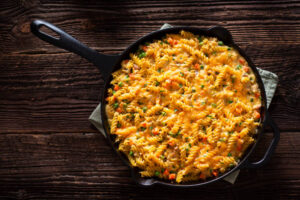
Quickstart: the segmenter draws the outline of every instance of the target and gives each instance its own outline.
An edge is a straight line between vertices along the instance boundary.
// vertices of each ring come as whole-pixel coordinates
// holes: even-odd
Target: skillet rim
[[[141,186],[147,187],[155,185],[162,185],[170,187],[179,188],[185,188],[198,187],[204,185],[210,184],[222,179],[236,171],[236,170],[244,168],[247,162],[249,157],[253,152],[260,140],[263,133],[266,122],[267,110],[267,102],[265,90],[261,77],[257,70],[256,66],[243,50],[234,42],[230,33],[228,30],[220,26],[214,26],[210,28],[201,28],[185,26],[178,26],[159,30],[157,30],[141,37],[134,42],[130,45],[118,56],[116,56],[116,63],[111,72],[115,71],[120,68],[120,62],[128,57],[129,53],[136,51],[139,45],[144,43],[153,41],[155,39],[159,39],[168,33],[179,33],[179,31],[184,30],[191,32],[198,35],[211,36],[216,37],[224,43],[224,44],[234,48],[240,53],[248,63],[252,70],[256,78],[256,82],[258,83],[261,94],[261,104],[262,104],[260,112],[261,116],[260,120],[260,124],[255,135],[255,140],[254,144],[245,151],[238,164],[234,168],[230,169],[225,172],[220,176],[211,178],[204,181],[201,180],[192,182],[182,183],[171,182],[151,177],[148,178],[140,177],[138,168],[132,167],[127,158],[122,152],[118,151],[116,147],[118,146],[112,139],[113,134],[110,134],[107,118],[105,111],[105,107],[106,103],[105,99],[107,95],[107,91],[110,86],[111,76],[106,80],[105,85],[102,91],[101,96],[101,111],[102,125],[106,135],[107,140],[111,146],[121,159],[129,168],[131,171],[131,175],[135,182]]]

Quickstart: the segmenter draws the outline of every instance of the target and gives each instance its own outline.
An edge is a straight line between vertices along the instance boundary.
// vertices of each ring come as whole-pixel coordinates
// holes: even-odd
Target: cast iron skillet
[[[75,53],[85,58],[97,66],[101,73],[105,82],[105,84],[101,98],[101,116],[103,123],[103,127],[109,143],[126,165],[128,165],[131,170],[132,177],[140,186],[165,185],[171,187],[192,187],[204,185],[215,182],[227,176],[238,169],[247,168],[257,168],[262,166],[269,160],[271,155],[274,151],[280,137],[280,133],[278,127],[271,118],[267,111],[267,101],[264,86],[261,78],[255,66],[248,56],[235,44],[229,31],[222,27],[217,26],[207,29],[191,27],[175,27],[154,31],[139,39],[128,47],[121,55],[105,55],[97,52],[81,43],[60,29],[45,21],[40,20],[36,20],[31,23],[31,31],[38,37],[43,40],[56,46]],[[139,175],[139,170],[131,166],[126,156],[122,153],[118,151],[118,144],[114,142],[115,136],[110,133],[108,121],[105,112],[105,107],[106,103],[105,99],[107,95],[107,89],[111,87],[110,82],[112,78],[111,73],[119,69],[121,61],[129,58],[129,53],[135,52],[140,44],[144,44],[146,42],[150,42],[155,39],[160,39],[168,33],[179,33],[180,30],[185,30],[199,35],[212,36],[216,37],[227,45],[236,49],[244,57],[255,74],[261,93],[262,100],[261,115],[261,125],[258,129],[258,133],[256,136],[256,142],[245,152],[238,165],[219,176],[205,180],[179,184],[154,178],[144,178]],[[263,133],[264,127],[266,124],[270,125],[273,131],[273,138],[266,152],[260,161],[253,163],[249,162],[248,158],[255,148]],[[59,39],[39,30],[43,26],[53,31],[59,35]]]

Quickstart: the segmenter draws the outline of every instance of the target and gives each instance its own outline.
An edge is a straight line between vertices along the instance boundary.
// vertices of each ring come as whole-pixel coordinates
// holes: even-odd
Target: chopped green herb
[[[149,130],[153,130],[153,127],[152,126],[148,127],[151,129]]]
[[[128,103],[124,103],[123,105],[123,109],[126,110],[128,105],[126,104]]]
[[[196,89],[192,89],[193,94],[195,91],[196,93]]]
[[[205,102],[202,102],[201,105],[205,105]]]
[[[141,127],[140,129],[141,131],[145,131],[147,129],[145,127]]]
[[[185,76],[184,75],[181,71],[180,74],[181,76]]]
[[[230,167],[234,167],[235,166],[232,162],[229,166]]]
[[[135,117],[135,116],[132,112],[131,117],[132,121]]]
[[[155,84],[155,86],[159,86],[160,84],[160,82],[156,81]]]
[[[155,171],[155,176],[159,176],[160,174],[160,172],[159,171]]]
[[[119,102],[118,104],[117,102],[113,104],[113,106],[116,110],[119,106]]]
[[[189,144],[190,149],[192,145],[189,143]]]
[[[143,58],[146,57],[146,52],[142,51],[141,52],[138,56],[139,58]]]
[[[147,111],[147,107],[143,107],[142,109],[144,113]]]
[[[163,45],[163,43],[164,42],[160,41],[160,44]]]
[[[204,69],[204,65],[201,65],[200,68],[201,70]]]
[[[220,138],[219,141],[221,142],[225,142],[225,139],[224,138]]]
[[[212,119],[214,118],[210,115],[207,115],[207,117],[211,118]]]
[[[212,103],[211,106],[215,108],[218,106],[214,103]]]
[[[160,67],[157,71],[158,72],[160,73],[161,71]]]
[[[202,42],[203,38],[202,37],[198,37],[198,41],[201,42]]]
[[[131,150],[129,153],[130,156],[133,156],[134,154]]]
[[[120,128],[121,127],[121,123],[119,121],[117,124],[117,128]]]
[[[129,77],[129,75],[126,75],[125,78],[128,79]]]
[[[202,40],[199,44],[199,45],[203,45],[204,44]]]
[[[180,82],[179,86],[182,87],[183,86]]]
[[[236,66],[237,71],[238,70],[242,68],[242,66],[240,64]]]
[[[163,159],[166,157],[163,155],[161,155],[160,158]],[[163,171],[164,171],[164,170],[163,169]]]
[[[166,112],[162,111],[161,114],[163,116],[167,115],[166,114]]]
[[[239,126],[241,126],[243,122],[241,122],[240,121]]]
[[[162,41],[167,44],[168,44],[170,43],[166,40]]]
[[[235,88],[234,92],[237,93],[237,90]]]
[[[231,82],[234,83],[236,78],[235,76],[231,76]]]
[[[255,100],[252,98],[250,98],[250,102],[253,102]]]
[[[230,135],[234,133],[233,131],[227,133],[230,134]]]
[[[220,46],[224,45],[222,41],[219,41],[218,44]]]
[[[228,47],[227,50],[231,50],[231,47]]]
[[[115,94],[117,92],[113,90],[112,93],[113,94]]]
[[[166,122],[162,122],[162,125],[165,126],[166,124]]]
[[[204,85],[201,85],[202,90],[204,87]]]
[[[234,102],[232,100],[228,100],[229,105],[230,104]]]
[[[186,148],[186,152],[190,151],[189,150],[189,148]]]
[[[179,110],[175,109],[174,108],[174,112],[177,112]]]
[[[120,82],[118,83],[119,87],[122,87],[124,85],[122,84],[124,83]]]
[[[189,137],[185,137],[186,142],[190,141],[189,140]]]

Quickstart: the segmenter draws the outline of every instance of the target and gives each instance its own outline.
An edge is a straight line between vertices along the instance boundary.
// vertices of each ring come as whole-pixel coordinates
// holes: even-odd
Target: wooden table
[[[69,0],[59,1],[17,0],[13,1],[1,1],[0,6],[0,199],[168,199],[300,199],[300,66],[300,1],[272,1],[272,3],[248,1],[232,2],[226,1],[210,2],[184,1],[127,1],[123,2],[109,1],[96,1],[92,2]],[[249,55],[257,66],[275,73],[279,76],[279,85],[269,111],[281,130],[281,140],[270,162],[262,168],[253,170],[242,170],[235,184],[220,182],[200,188],[190,189],[172,189],[159,187],[149,188],[139,188],[130,178],[129,170],[114,153],[103,137],[88,121],[89,115],[98,104],[103,84],[100,74],[96,68],[81,57],[49,45],[32,35],[29,26],[32,19],[44,19],[60,27],[84,43],[100,52],[110,54],[122,52],[127,46],[143,35],[155,30],[165,23],[201,27],[209,27],[213,25],[222,25],[230,30],[236,43]],[[271,138],[270,134],[266,134],[253,158],[257,160],[262,156]],[[270,133],[271,129],[267,128],[266,132]]]

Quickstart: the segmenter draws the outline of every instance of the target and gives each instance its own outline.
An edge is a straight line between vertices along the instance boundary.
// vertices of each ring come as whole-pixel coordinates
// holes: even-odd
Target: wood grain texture
[[[31,199],[63,199],[86,198],[115,199],[149,199],[183,199],[199,199],[200,194],[202,199],[226,199],[239,198],[243,199],[280,198],[294,198],[299,197],[300,163],[300,150],[298,146],[300,142],[299,132],[283,132],[278,148],[267,165],[257,170],[242,170],[240,176],[234,185],[222,182],[196,189],[185,190],[181,189],[174,190],[166,188],[156,187],[148,189],[138,187],[131,181],[129,170],[114,153],[102,135],[98,133],[61,133],[39,134],[0,134],[1,149],[0,166],[0,198],[8,197],[15,198],[21,197]],[[258,160],[264,152],[272,136],[267,134],[259,145],[256,153],[252,160]]]
[[[46,0],[13,0],[0,2],[0,199],[219,199],[300,199],[300,162],[299,158],[300,112],[300,1],[189,1],[120,1]],[[161,27],[165,23],[180,26],[210,27],[214,25],[221,25],[230,30],[236,43],[244,50],[258,67],[274,72],[279,76],[279,84],[269,111],[282,132],[279,145],[270,162],[265,167],[255,170],[242,170],[236,183],[232,185],[221,182],[201,188],[184,190],[176,190],[158,187],[150,188],[140,188],[133,183],[127,168],[114,154],[103,138],[86,120],[99,101],[103,83],[100,72],[90,63],[76,55],[57,48],[40,40],[30,33],[30,22],[34,19],[44,19],[63,29],[84,43],[100,52],[108,54],[120,53],[138,38]],[[270,140],[268,133],[254,154],[253,160],[258,160],[263,154]]]

